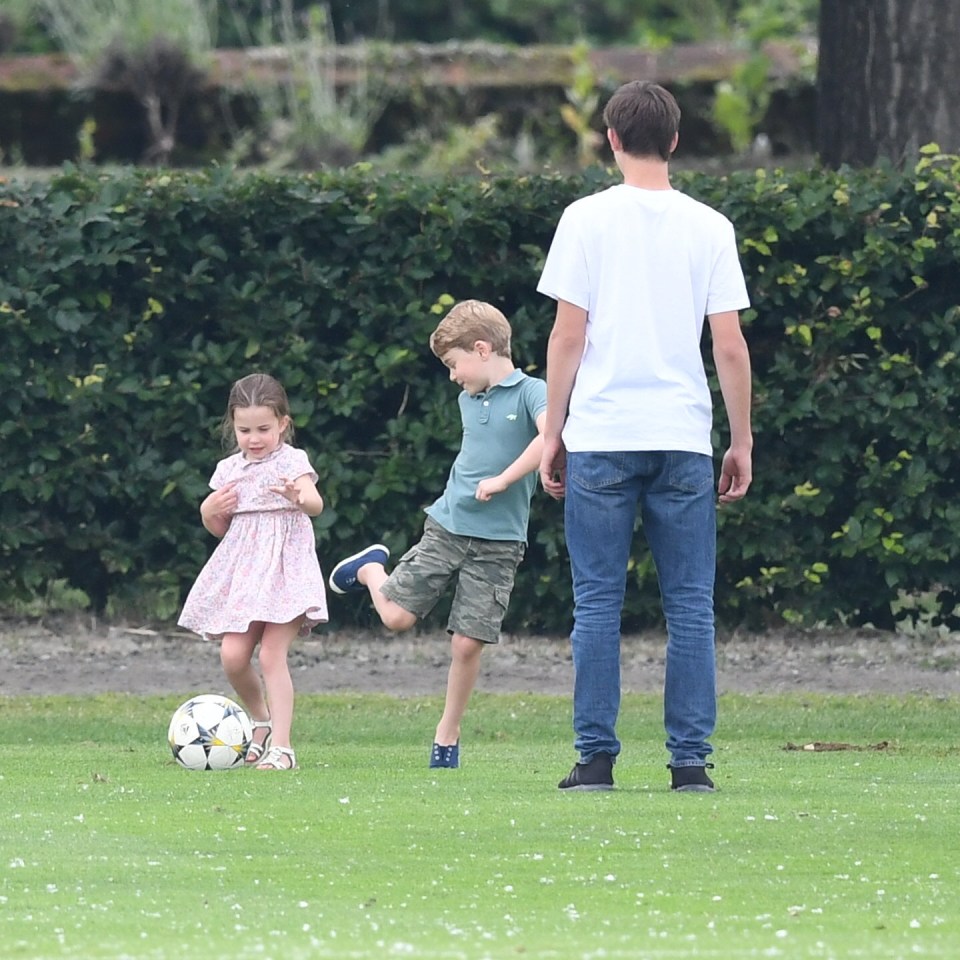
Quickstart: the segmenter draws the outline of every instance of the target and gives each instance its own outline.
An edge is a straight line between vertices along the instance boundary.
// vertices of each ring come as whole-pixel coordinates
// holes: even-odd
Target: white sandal
[[[284,747],[274,746],[269,751],[261,762],[257,765],[257,769],[262,770],[292,770],[297,768],[297,762],[293,749]]]
[[[270,746],[272,734],[272,720],[269,719],[265,721],[252,720],[251,725],[254,732],[258,729],[266,729],[267,733],[263,741],[259,742],[252,739],[244,758],[245,765],[253,765],[258,763]]]

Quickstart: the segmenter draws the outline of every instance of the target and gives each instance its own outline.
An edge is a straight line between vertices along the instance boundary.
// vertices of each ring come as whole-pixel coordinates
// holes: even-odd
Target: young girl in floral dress
[[[209,483],[213,491],[200,505],[203,526],[220,541],[189,593],[178,623],[210,640],[220,640],[221,663],[230,682],[253,719],[254,737],[244,761],[260,770],[289,770],[298,766],[291,743],[294,691],[287,660],[292,641],[328,619],[324,582],[316,554],[312,518],[322,513],[323,501],[315,485],[318,478],[303,451],[289,445],[294,432],[286,394],[280,382],[265,374],[252,374],[233,383],[222,425],[225,444],[235,441],[235,453],[219,462]],[[258,645],[263,684],[251,661]]]

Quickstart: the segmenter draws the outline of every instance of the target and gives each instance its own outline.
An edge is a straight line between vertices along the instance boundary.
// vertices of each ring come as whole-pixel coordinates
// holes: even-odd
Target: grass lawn
[[[379,696],[302,696],[296,713],[299,771],[198,773],[176,767],[165,744],[166,723],[182,697],[0,697],[5,745],[0,770],[0,957],[7,958],[304,958],[718,958],[960,958],[959,699],[795,696],[723,698],[713,773],[721,792],[711,795],[670,793],[658,697],[625,696],[620,731],[624,745],[614,793],[560,794],[555,785],[572,764],[569,699],[526,695],[478,695],[464,727],[461,770],[428,771],[425,763],[441,700]],[[816,752],[783,748],[815,741],[838,741],[865,748],[887,741],[887,748]]]

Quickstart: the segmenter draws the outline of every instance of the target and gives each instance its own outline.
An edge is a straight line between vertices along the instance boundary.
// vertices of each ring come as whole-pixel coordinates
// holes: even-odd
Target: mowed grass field
[[[658,697],[626,696],[620,731],[624,744],[614,793],[561,794],[555,785],[574,762],[568,697],[478,695],[464,725],[461,769],[429,771],[426,760],[441,700],[382,696],[302,696],[297,705],[296,742],[301,769],[288,774],[251,771],[193,773],[174,765],[165,740],[169,718],[180,697],[0,697],[0,958],[385,958],[849,958],[960,957],[960,699],[815,696],[723,697],[716,746],[716,795],[670,793]],[[815,742],[847,746],[827,751],[784,749]]]

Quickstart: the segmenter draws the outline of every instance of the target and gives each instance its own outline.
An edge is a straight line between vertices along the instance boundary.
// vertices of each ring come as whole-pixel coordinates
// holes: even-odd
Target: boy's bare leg
[[[379,563],[368,563],[359,568],[357,572],[357,581],[366,587],[376,610],[383,624],[390,630],[399,632],[407,630],[413,627],[417,621],[417,616],[381,594],[380,588],[387,578],[385,567]]]
[[[482,642],[455,632],[451,638],[451,662],[449,670],[444,711],[436,729],[435,742],[442,746],[458,744],[460,736],[460,724],[479,673],[482,651],[485,646]]]

